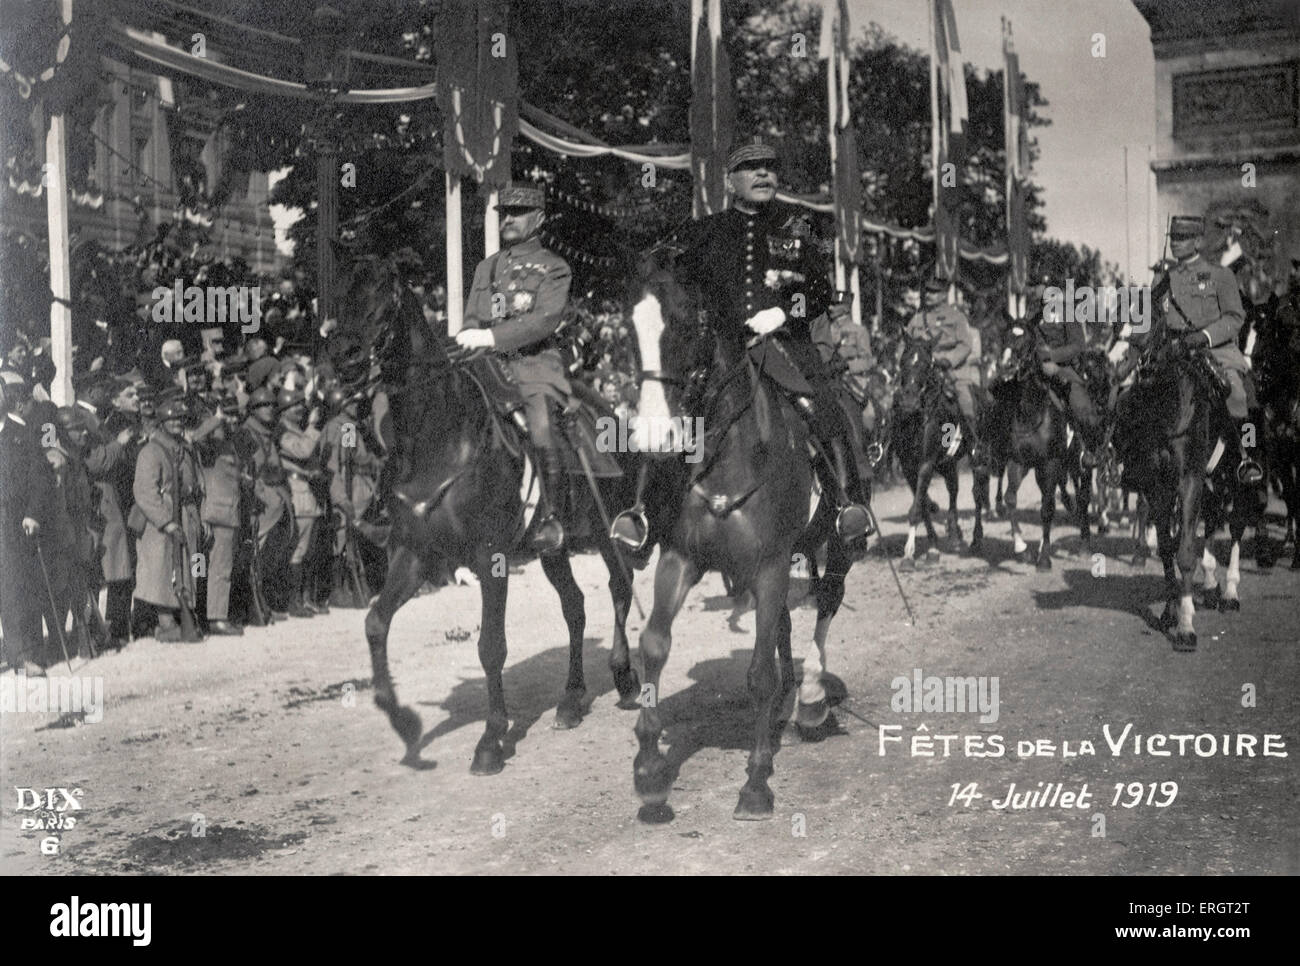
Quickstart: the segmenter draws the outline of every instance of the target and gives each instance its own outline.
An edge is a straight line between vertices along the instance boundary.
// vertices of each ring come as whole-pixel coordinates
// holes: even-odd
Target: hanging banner
[[[503,187],[510,181],[510,161],[513,140],[518,130],[518,67],[514,36],[508,31],[509,0],[458,0],[444,5],[438,18],[437,53],[438,62],[437,101],[444,120],[444,163],[452,176],[472,178],[487,190]]]
[[[720,0],[706,0],[697,29],[697,37],[692,66],[692,90],[689,119],[690,123],[691,168],[694,185],[694,215],[698,218],[723,210],[726,206],[725,176],[727,155],[732,146],[734,121],[730,64],[720,36],[721,17]]]
[[[1004,122],[1006,179],[1005,190],[1008,252],[1010,260],[1010,284],[1012,292],[1023,293],[1027,283],[1030,240],[1027,220],[1026,189],[1030,161],[1029,157],[1024,86],[1014,45],[1010,22],[1003,19],[1003,41],[1005,65],[1004,90]]]
[[[935,60],[932,72],[935,90],[932,100],[933,113],[932,122],[936,127],[934,227],[936,232],[937,256],[936,274],[941,278],[955,281],[960,249],[956,190],[964,160],[966,130],[968,117],[964,70],[951,0],[933,0],[932,18],[933,22],[932,52]]]

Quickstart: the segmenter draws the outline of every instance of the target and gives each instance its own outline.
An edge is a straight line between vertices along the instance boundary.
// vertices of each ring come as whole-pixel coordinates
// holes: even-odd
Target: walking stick
[[[47,593],[51,609],[51,622],[54,626],[70,675],[73,671],[65,637],[62,616],[57,605],[44,559],[39,536],[34,535],[33,539],[39,565]]]

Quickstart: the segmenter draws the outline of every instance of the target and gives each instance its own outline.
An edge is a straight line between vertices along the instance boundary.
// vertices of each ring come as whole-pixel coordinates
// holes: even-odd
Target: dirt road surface
[[[837,733],[810,743],[788,726],[775,759],[776,815],[768,822],[733,821],[752,728],[745,678],[753,637],[753,613],[725,598],[718,575],[706,576],[679,617],[661,694],[667,755],[680,768],[669,800],[675,816],[667,824],[643,824],[632,787],[635,712],[619,710],[607,667],[611,610],[598,556],[582,555],[574,564],[587,601],[588,715],[576,731],[551,728],[566,669],[565,635],[557,600],[534,562],[511,572],[506,679],[513,753],[497,777],[472,777],[467,767],[483,726],[486,696],[476,651],[478,589],[457,585],[414,599],[395,619],[389,648],[401,698],[421,713],[428,738],[419,768],[401,764],[402,744],[372,702],[361,611],[342,611],[191,646],[141,641],[76,669],[104,682],[102,721],[28,711],[3,713],[0,854],[6,872],[19,874],[720,873],[1300,873],[1299,696],[1300,572],[1243,563],[1242,612],[1198,614],[1199,650],[1176,654],[1154,624],[1163,588],[1157,562],[1134,570],[1127,536],[1103,538],[1104,576],[1058,515],[1056,558],[1049,573],[1012,559],[1006,521],[992,523],[986,560],[946,554],[900,577],[917,619],[912,627],[884,558],[878,551],[854,569],[828,651],[827,668],[844,681],[849,696],[836,710]],[[917,668],[920,676],[997,678],[999,714],[899,710]],[[906,493],[893,489],[876,500],[890,553],[901,552]],[[67,789],[80,807],[60,813],[20,810],[24,789]],[[1061,783],[1053,805],[996,809],[1013,782],[1017,793]],[[804,605],[793,614],[796,662],[810,641],[815,611]],[[1021,492],[1026,535],[1037,540],[1036,491],[1030,481]],[[637,594],[650,607],[652,568],[637,575]],[[21,828],[32,817],[76,824],[57,830]],[[1239,734],[1256,736],[1255,756],[1237,755]],[[1287,757],[1263,756],[1264,735],[1273,735]],[[1003,757],[967,756],[967,735],[975,752],[1006,748]],[[1118,756],[1107,743],[1131,725]],[[643,623],[634,609],[630,627],[634,647]],[[1021,758],[1022,741],[1045,753]]]

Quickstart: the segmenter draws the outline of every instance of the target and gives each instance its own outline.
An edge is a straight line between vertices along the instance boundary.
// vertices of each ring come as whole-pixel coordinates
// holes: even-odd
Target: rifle
[[[340,508],[344,524],[344,538],[341,555],[342,571],[339,575],[334,596],[339,607],[364,608],[369,604],[370,591],[360,554],[352,511]],[[340,457],[347,503],[350,507],[353,495],[353,447],[341,446]]]
[[[178,448],[173,462],[174,472],[174,504],[173,521],[177,527],[172,544],[173,561],[172,576],[172,586],[178,601],[180,612],[181,640],[185,642],[198,642],[204,639],[198,625],[194,602],[184,576],[190,558],[184,528],[183,489],[183,475],[184,442],[178,439]]]
[[[246,464],[237,445],[235,450],[241,482],[241,487],[248,499],[246,539],[249,549],[249,559],[247,577],[249,588],[247,607],[247,623],[253,626],[268,626],[274,622],[271,609],[266,599],[262,580],[260,540],[260,501],[256,494],[255,485],[244,487]]]

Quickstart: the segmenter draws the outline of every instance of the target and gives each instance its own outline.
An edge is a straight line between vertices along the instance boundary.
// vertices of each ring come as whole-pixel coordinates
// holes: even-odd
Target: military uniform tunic
[[[530,436],[539,448],[551,447],[548,398],[567,405],[571,391],[558,348],[551,338],[563,322],[571,281],[571,269],[561,257],[543,247],[536,236],[491,255],[476,267],[465,311],[464,328],[491,328],[495,341],[495,351],[504,356],[511,374],[524,397]]]
[[[1208,337],[1212,356],[1226,372],[1230,388],[1227,407],[1233,419],[1246,419],[1248,414],[1244,377],[1247,368],[1246,361],[1237,344],[1238,333],[1244,323],[1245,317],[1236,278],[1228,268],[1206,261],[1199,254],[1188,261],[1175,264],[1168,272],[1169,289],[1162,301],[1170,336],[1175,336],[1194,331],[1201,331]]]
[[[913,316],[906,328],[907,338],[931,342],[933,358],[945,362],[948,366],[955,385],[959,408],[973,429],[977,421],[975,392],[980,376],[980,356],[977,350],[975,330],[970,326],[966,313],[956,305],[944,304],[931,309],[924,309]]]

